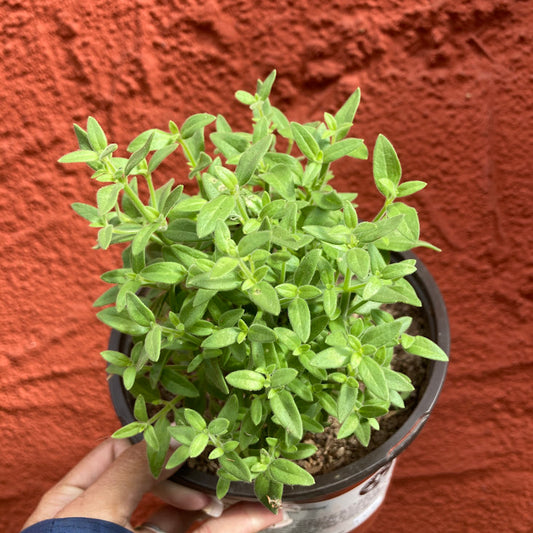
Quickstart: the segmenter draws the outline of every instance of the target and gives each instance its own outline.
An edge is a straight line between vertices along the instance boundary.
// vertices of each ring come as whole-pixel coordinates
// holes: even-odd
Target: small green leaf
[[[156,363],[159,359],[161,350],[161,328],[158,324],[154,324],[146,336],[144,346],[150,360]]]
[[[315,161],[318,156],[320,149],[318,144],[313,136],[306,127],[296,122],[291,122],[291,130],[295,141],[302,154],[310,160]]]
[[[99,220],[100,216],[97,208],[91,205],[80,203],[74,203],[70,206],[76,213],[90,222],[95,224]]]
[[[87,131],[88,139],[91,145],[94,150],[99,152],[103,150],[107,147],[107,140],[105,134],[103,130],[96,120],[96,119],[90,116],[87,121]]]
[[[281,504],[283,489],[283,484],[271,478],[273,477],[267,473],[263,473],[258,475],[254,483],[254,492],[259,501],[273,513],[277,513]]]
[[[404,197],[415,193],[425,188],[427,183],[421,181],[414,180],[406,182],[399,185],[397,189],[397,197]]]
[[[257,92],[259,97],[263,100],[266,100],[270,94],[272,87],[276,77],[276,70],[273,70],[267,77],[263,82],[258,82]]]
[[[361,92],[358,87],[350,96],[338,111],[335,115],[335,120],[338,125],[345,124],[353,125],[354,118],[359,105],[361,96]],[[343,137],[349,132],[346,129],[346,133],[342,136],[337,135],[337,140]]]
[[[128,356],[120,352],[109,350],[101,352],[101,356],[103,357],[105,361],[113,365],[120,367],[127,367],[131,365],[131,361]]]
[[[246,91],[242,90],[239,90],[235,92],[235,98],[240,102],[244,104],[249,106],[255,103],[256,99],[253,95]]]
[[[137,420],[143,422],[148,422],[148,415],[146,406],[146,402],[143,395],[139,395],[135,400],[134,409],[134,415]]]
[[[148,327],[155,322],[155,317],[152,311],[142,302],[138,296],[131,292],[126,294],[126,301],[128,314],[130,315],[131,319],[138,323],[139,325]]]
[[[198,130],[210,124],[216,120],[215,116],[205,113],[200,113],[191,116],[186,119],[181,128],[181,136],[185,139],[190,137]]]
[[[97,191],[97,195],[98,215],[102,216],[109,212],[116,204],[121,187],[117,183],[112,185],[102,187]]]
[[[244,461],[234,452],[229,452],[219,459],[219,463],[223,469],[240,480],[247,482],[251,482],[251,474],[249,469]]]
[[[99,154],[99,160],[101,160],[101,161],[114,152],[118,149],[118,145],[114,143],[109,145]]]
[[[425,358],[440,361],[448,361],[448,356],[434,341],[422,336],[411,336],[407,334],[403,334],[401,337],[401,344],[407,352]]]
[[[334,318],[337,310],[337,301],[338,297],[337,292],[335,288],[329,288],[324,291],[323,296],[324,311],[330,319]]]
[[[292,395],[288,390],[282,390],[278,392],[272,390],[273,393],[270,398],[270,405],[274,414],[277,418],[281,426],[289,433],[301,441],[303,434],[303,427],[300,413]]]
[[[409,326],[411,321],[409,317],[404,317],[404,319],[398,319],[391,322],[381,324],[376,326],[372,326],[365,330],[360,339],[363,344],[369,344],[378,347],[384,346],[391,347],[397,344],[399,335],[405,331]]]
[[[283,198],[287,200],[295,200],[295,189],[293,173],[289,166],[282,164],[278,164],[270,168],[268,172],[264,174],[261,174],[261,179],[263,180]]]
[[[362,248],[351,248],[346,254],[346,262],[350,271],[356,275],[358,279],[362,280],[367,277],[370,269],[370,258],[367,251]]]
[[[252,400],[250,408],[250,413],[252,421],[257,427],[260,423],[262,418],[263,409],[262,406],[263,402],[261,398],[257,397]]]
[[[371,400],[366,402],[363,406],[358,409],[359,415],[365,418],[376,418],[384,415],[389,412],[389,402],[384,402],[381,400]]]
[[[208,426],[208,431],[210,435],[220,435],[226,433],[229,427],[230,423],[227,419],[219,417],[211,421]]]
[[[291,326],[302,342],[306,342],[308,339],[310,334],[311,320],[309,308],[307,302],[303,299],[298,297],[290,302],[288,309],[288,315]]]
[[[208,458],[210,461],[215,460],[224,455],[224,451],[222,448],[218,447],[216,448],[215,448],[209,453]]]
[[[278,296],[274,288],[266,281],[261,281],[254,285],[247,293],[251,301],[262,310],[273,315],[279,315],[281,308]]]
[[[110,246],[113,234],[113,225],[107,224],[106,226],[99,230],[97,239],[99,247],[104,250],[105,250]]]
[[[319,368],[330,369],[334,369],[344,367],[347,363],[352,353],[351,349],[346,347],[334,346],[321,351],[313,355],[310,361],[311,364]]]
[[[324,163],[330,163],[341,158],[359,150],[364,143],[362,139],[350,138],[341,140],[334,143],[327,147],[324,151]]]
[[[189,426],[168,426],[168,432],[172,438],[173,438],[181,444],[190,445],[197,433],[195,429]]]
[[[298,485],[309,486],[315,483],[314,477],[301,467],[287,459],[279,458],[276,459],[270,464],[269,471],[273,479],[281,483],[289,485]]]
[[[270,243],[271,235],[271,231],[257,231],[244,236],[239,242],[238,247],[239,257],[244,257],[250,255],[254,251],[261,248],[268,248]]]
[[[166,465],[166,469],[172,469],[180,465],[186,461],[189,457],[189,446],[185,445],[181,445],[183,446],[178,447],[176,451],[172,454],[168,461]]]
[[[286,229],[280,226],[274,226],[272,230],[272,242],[279,246],[283,246],[291,250],[298,250],[304,247],[313,241],[313,237],[302,233],[292,233]],[[273,202],[269,205],[275,204]]]
[[[203,417],[199,413],[194,410],[189,408],[184,408],[184,415],[187,423],[197,431],[203,431],[206,427],[206,423]]]
[[[135,367],[134,366],[130,366],[124,370],[124,372],[122,375],[122,381],[124,384],[124,388],[127,390],[131,390],[131,389],[135,383],[135,379],[137,378],[137,372]]]
[[[303,414],[300,416],[302,417],[303,427],[305,431],[309,431],[315,433],[321,433],[324,431],[324,427],[318,422],[314,419],[307,415]]]
[[[145,159],[150,151],[153,135],[150,135],[143,146],[133,153],[128,160],[124,169],[124,173],[127,177],[132,173],[139,163]]]
[[[222,500],[227,494],[230,488],[231,482],[225,478],[219,477],[217,481],[216,490],[216,495],[217,499]]]
[[[321,249],[315,249],[307,253],[302,260],[299,265],[294,274],[294,278],[295,282],[298,286],[306,285],[310,284],[316,271],[319,259],[321,256]]]
[[[153,150],[158,150],[162,148],[173,141],[173,134],[164,131],[159,129],[151,129],[141,133],[128,145],[127,150],[129,153],[134,152],[144,146],[148,138],[152,136],[152,142],[150,148]]]
[[[346,383],[342,384],[340,389],[339,394],[337,401],[337,413],[338,420],[342,423],[346,420],[349,415],[353,412],[357,399],[358,392],[357,389],[351,386]]]
[[[145,430],[143,434],[145,440],[147,444],[147,446],[155,451],[158,451],[160,446],[159,443],[154,427],[150,425],[148,425]]]
[[[64,155],[57,161],[60,163],[87,163],[97,161],[99,158],[98,153],[91,150],[78,150]]]
[[[199,456],[203,452],[207,445],[209,441],[209,437],[208,437],[207,433],[198,433],[194,438],[189,447],[189,456],[193,458]]]
[[[112,434],[112,438],[128,438],[136,435],[143,432],[146,426],[146,424],[142,422],[133,422],[119,429]]]
[[[215,132],[210,135],[211,140],[217,149],[219,151],[224,155],[226,159],[238,159],[241,155],[249,146],[249,135],[243,133],[223,132]]]
[[[169,391],[174,394],[192,398],[198,397],[199,393],[193,383],[173,369],[166,366],[162,371],[160,379],[161,384]]]
[[[157,168],[163,161],[166,158],[176,150],[179,144],[173,143],[162,148],[156,151],[152,156],[148,165],[148,170],[150,173],[154,172]]]
[[[401,178],[401,166],[397,155],[390,141],[384,136],[379,134],[375,144],[373,156],[373,173],[377,188],[382,192],[385,192],[380,184],[380,180],[384,178],[390,180],[396,187],[399,183]]]
[[[371,426],[368,420],[364,419],[360,419],[359,422],[354,431],[356,437],[362,445],[366,447],[369,444],[371,435]]]
[[[388,387],[382,367],[369,356],[363,356],[360,362],[358,369],[359,375],[362,381],[371,393],[384,400],[389,401],[389,394]]]
[[[350,437],[356,430],[360,423],[360,419],[358,413],[351,413],[345,420],[342,424],[338,431],[337,435],[337,439],[341,439]]]
[[[382,368],[389,388],[395,391],[404,392],[410,392],[414,390],[414,388],[409,377],[401,373],[388,368]]]
[[[386,237],[388,238],[398,228],[399,228],[403,220],[403,214],[397,214],[399,215],[383,219],[376,223],[366,222],[361,223],[354,229],[354,234],[362,243],[370,243]]]
[[[139,274],[143,278],[147,281],[155,283],[161,283],[169,285],[174,285],[180,283],[185,278],[187,271],[181,264],[174,262],[160,262],[158,263],[154,263],[145,267]]]
[[[261,161],[268,150],[272,141],[272,135],[268,135],[251,146],[241,155],[235,173],[240,186],[244,185],[249,182],[258,166],[260,161]]]
[[[117,312],[115,308],[111,307],[103,310],[97,313],[97,318],[110,327],[128,335],[135,336],[143,335],[148,332],[149,328],[150,327],[141,325],[134,321]]]
[[[214,231],[219,220],[222,221],[226,220],[233,211],[235,207],[235,201],[234,197],[226,195],[220,195],[202,206],[198,214],[197,223],[197,234],[199,238],[205,237]]]
[[[261,324],[252,324],[248,331],[248,338],[251,342],[266,343],[271,343],[276,341],[276,334],[273,330],[268,327]]]
[[[289,329],[280,327],[276,327],[274,330],[276,334],[278,341],[279,342],[291,350],[296,350],[300,346],[301,342],[299,338],[294,331]]]
[[[416,271],[416,260],[412,259],[413,260],[406,260],[388,265],[381,271],[381,275],[383,279],[394,279],[399,278],[410,275]]]
[[[227,275],[215,278],[211,276],[211,272],[205,272],[188,278],[186,285],[203,289],[222,291],[229,291],[237,288],[242,284],[242,280],[236,272],[232,272]]]
[[[201,345],[205,349],[213,349],[225,347],[235,343],[240,332],[240,330],[236,328],[225,328],[218,330],[214,331],[211,335],[204,340]]]
[[[260,373],[250,370],[238,370],[228,374],[225,379],[232,386],[243,390],[254,391],[258,391],[263,389],[265,382],[265,377]]]
[[[153,223],[145,226],[140,230],[134,238],[132,242],[132,248],[131,250],[133,255],[136,256],[143,254],[154,232],[158,230],[159,224],[157,223]]]
[[[281,387],[287,385],[293,381],[298,375],[298,371],[293,368],[282,368],[275,370],[271,377],[271,387],[274,388]]]
[[[284,283],[279,285],[278,284],[275,288],[275,289],[279,294],[281,297],[286,298],[295,298],[298,294],[298,288],[297,286],[290,283]]]

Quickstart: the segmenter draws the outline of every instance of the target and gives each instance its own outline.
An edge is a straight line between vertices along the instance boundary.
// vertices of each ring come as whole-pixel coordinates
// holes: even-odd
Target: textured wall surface
[[[170,118],[180,123],[193,112],[223,113],[234,126],[245,125],[246,110],[232,99],[235,89],[254,89],[256,80],[277,67],[278,77],[272,100],[293,120],[319,119],[323,110],[334,111],[358,85],[363,93],[356,132],[372,146],[377,132],[383,132],[397,148],[407,179],[427,179],[429,187],[413,199],[423,222],[423,237],[445,250],[440,254],[425,250],[420,253],[438,281],[449,308],[453,336],[452,363],[441,399],[422,434],[400,459],[388,498],[375,524],[375,531],[424,532],[533,531],[532,489],[533,429],[531,422],[533,263],[531,258],[533,197],[531,185],[533,118],[532,2],[513,0],[331,0],[327,2],[312,0],[121,0],[80,3],[69,0],[0,0],[0,292],[0,531],[16,532],[43,493],[89,450],[118,427],[108,397],[100,351],[106,347],[108,329],[97,321],[90,304],[105,289],[99,273],[114,267],[118,254],[91,250],[96,234],[68,208],[72,201],[93,203],[96,188],[81,165],[66,168],[56,163],[59,156],[75,148],[71,124],[95,115],[113,141],[122,145],[148,126],[165,128]],[[359,190],[362,218],[376,211],[379,204],[368,162],[339,163],[335,185],[342,190]],[[172,176],[185,184],[187,171],[177,164]]]

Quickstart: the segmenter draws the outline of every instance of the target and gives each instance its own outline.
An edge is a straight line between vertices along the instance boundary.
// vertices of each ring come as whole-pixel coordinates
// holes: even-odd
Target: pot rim
[[[365,456],[332,472],[315,476],[315,485],[307,487],[285,485],[283,498],[287,501],[300,501],[313,500],[328,494],[342,491],[363,481],[399,455],[416,437],[426,422],[435,404],[443,386],[449,362],[429,360],[427,386],[412,413],[400,428],[387,440]],[[449,355],[450,351],[450,330],[447,312],[443,297],[432,275],[418,256],[411,251],[391,253],[391,261],[396,262],[406,259],[416,259],[417,271],[406,278],[412,285],[421,301],[429,331],[428,336]],[[215,493],[217,479],[215,475],[194,470],[184,465],[172,478],[178,483],[204,492]],[[109,380],[110,393],[117,416],[123,425],[135,421],[119,376],[114,374]],[[252,483],[232,482],[228,496],[244,500],[256,500]],[[109,341],[109,349],[121,351],[128,337],[113,329]]]

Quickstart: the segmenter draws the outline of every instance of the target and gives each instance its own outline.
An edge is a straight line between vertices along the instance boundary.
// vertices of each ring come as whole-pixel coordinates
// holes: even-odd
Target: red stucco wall
[[[109,402],[100,351],[106,346],[108,331],[95,318],[91,303],[104,288],[98,274],[113,267],[114,254],[91,250],[96,234],[68,208],[72,201],[93,202],[95,188],[81,168],[63,168],[54,161],[74,147],[71,122],[84,122],[88,114],[96,116],[114,141],[123,144],[147,127],[165,127],[170,118],[179,123],[193,112],[222,113],[236,125],[245,125],[231,95],[239,88],[254,89],[255,80],[277,67],[279,80],[272,100],[293,119],[320,118],[323,110],[333,111],[356,86],[362,87],[363,99],[358,118],[358,133],[371,147],[378,132],[383,132],[398,149],[406,177],[427,179],[430,186],[416,197],[425,238],[444,248],[443,254],[421,251],[448,301],[453,337],[453,360],[441,399],[421,436],[400,459],[389,497],[375,524],[375,531],[412,532],[532,531],[532,343],[529,323],[533,312],[532,209],[533,60],[532,56],[533,3],[513,0],[363,1],[146,0],[103,2],[1,0],[0,5],[0,291],[0,531],[17,531],[41,494],[94,445],[118,427]],[[363,218],[379,206],[368,163],[338,165],[336,185],[342,190],[359,189]],[[173,176],[185,183],[186,169],[177,167]]]

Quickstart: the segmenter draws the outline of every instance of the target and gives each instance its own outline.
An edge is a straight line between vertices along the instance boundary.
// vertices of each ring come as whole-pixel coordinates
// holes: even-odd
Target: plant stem
[[[178,138],[178,143],[179,143],[183,150],[185,155],[191,164],[193,168],[196,166],[197,162],[192,154],[189,149],[187,145],[181,137]]]
[[[151,202],[152,206],[156,209],[158,209],[156,193],[154,187],[152,178],[151,173],[147,173],[146,178],[150,194]]]
[[[250,270],[242,259],[243,258],[239,258],[239,265],[240,267],[247,277],[247,278],[251,280],[255,278],[254,277],[252,271]]]
[[[388,207],[392,202],[390,200],[386,200],[380,211],[378,213],[374,219],[373,222],[376,222],[380,220],[381,218],[385,213]]]
[[[149,222],[153,222],[153,217],[146,209],[144,205],[139,198],[131,188],[128,183],[124,183],[124,190],[126,194],[127,194],[134,204],[137,209],[145,219]]]
[[[172,400],[168,401],[166,405],[159,411],[147,421],[147,424],[152,424],[159,419],[166,415],[182,398],[181,396],[175,396]]]
[[[242,197],[238,194],[236,198],[237,200],[237,205],[242,218],[244,222],[248,221],[249,219]]]

